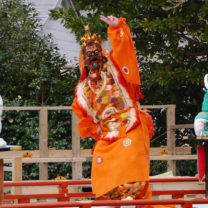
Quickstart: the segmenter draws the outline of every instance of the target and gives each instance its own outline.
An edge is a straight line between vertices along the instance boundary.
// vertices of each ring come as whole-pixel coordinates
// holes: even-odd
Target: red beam
[[[208,203],[208,199],[196,199],[188,201],[186,200],[170,199],[168,200],[137,200],[127,201],[115,200],[107,201],[109,200],[101,201],[94,201],[90,203],[70,202],[62,202],[50,203],[46,203],[30,204],[30,208],[45,208],[64,207],[77,207],[84,208],[92,206],[114,206],[133,205],[177,205],[181,205],[184,207],[192,206],[194,204],[206,204]],[[28,204],[13,204],[9,205],[1,205],[0,207],[3,208],[28,208]]]
[[[165,182],[199,182],[198,178],[194,177],[189,177],[191,178],[154,178],[150,179],[150,183],[154,183]],[[202,180],[205,181],[205,180],[206,179]]]
[[[64,185],[62,184],[71,185],[76,185],[91,184],[91,180],[68,180],[66,181],[28,181],[12,182],[4,182],[4,186],[33,186],[50,185]]]
[[[28,195],[23,194],[21,195],[5,195],[4,198],[5,200],[18,199],[35,199],[46,198],[44,199],[51,198],[62,198],[65,196],[62,194],[26,194]]]
[[[47,198],[60,198],[77,197],[95,197],[95,195],[91,192],[83,192],[81,193],[67,193],[66,195],[64,194],[31,194],[23,195],[25,194],[19,195],[5,195],[4,198],[5,200],[18,199],[30,199]],[[152,194],[155,195],[177,195],[194,194],[205,194],[205,190],[162,190],[164,191],[158,190],[159,191],[155,190],[157,191],[152,191]]]
[[[69,197],[96,197],[94,196],[96,195],[91,192],[82,192],[80,193],[68,193]]]
[[[57,198],[61,199],[61,198],[78,197],[95,197],[95,195],[90,192],[84,192],[80,193],[67,193],[66,195],[64,194],[30,194],[24,195],[26,194],[18,195],[4,195],[4,200],[19,199],[35,199],[46,198],[44,199],[51,198]],[[69,201],[68,199],[67,201]]]
[[[91,180],[68,180],[66,181],[30,181],[12,182],[4,182],[4,186],[32,186],[49,185],[59,185],[63,184],[72,185],[76,185],[91,184]],[[192,178],[154,178],[150,179],[150,183],[168,182],[198,182],[198,179],[194,177]]]
[[[207,192],[204,190],[154,190],[153,192],[152,190],[152,195],[175,195],[179,194],[183,195],[190,194],[204,194]]]

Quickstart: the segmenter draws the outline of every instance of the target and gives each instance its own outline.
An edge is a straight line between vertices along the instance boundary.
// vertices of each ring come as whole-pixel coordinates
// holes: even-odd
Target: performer
[[[124,18],[118,18],[111,16],[107,17],[101,16],[101,20],[109,24],[108,31],[108,35],[113,49],[110,53],[103,47],[95,34],[92,36],[87,26],[85,36],[81,39],[82,47],[79,59],[79,63],[81,74],[80,80],[75,90],[75,98],[72,106],[74,111],[80,119],[78,126],[78,132],[83,139],[90,135],[97,141],[93,149],[92,174],[92,188],[97,197],[103,197],[109,199],[123,199],[129,196],[134,199],[151,199],[151,192],[149,184],[149,160],[150,140],[154,133],[154,129],[151,116],[147,112],[140,110],[139,99],[144,97],[140,91],[140,75],[135,51],[130,30]],[[154,207],[152,206],[143,206],[146,207]],[[159,205],[155,207],[163,207]]]

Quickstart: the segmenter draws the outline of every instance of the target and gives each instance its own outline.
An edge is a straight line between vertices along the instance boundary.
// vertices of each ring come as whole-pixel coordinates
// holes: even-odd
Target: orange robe
[[[141,95],[138,90],[138,86],[140,83],[140,78],[136,55],[131,36],[130,30],[124,19],[120,17],[118,26],[108,28],[108,35],[113,49],[111,53],[105,70],[101,71],[104,75],[101,90],[98,92],[91,93],[92,89],[88,80],[81,80],[76,88],[76,92],[74,101],[72,105],[74,111],[80,119],[78,126],[78,132],[82,138],[89,136],[93,137],[97,142],[94,148],[92,166],[92,188],[97,197],[102,196],[116,187],[122,184],[140,181],[149,181],[149,161],[150,139],[153,134],[151,117],[147,113],[140,111],[137,100]],[[150,199],[152,194],[149,186],[145,198]],[[113,128],[117,130],[113,132],[107,133]],[[104,116],[110,112],[110,116]],[[143,206],[146,208],[154,206]],[[112,96],[114,100],[109,100]],[[164,206],[155,206],[159,208]],[[109,109],[108,113],[105,109]],[[112,86],[108,83],[113,83]],[[121,125],[116,125],[120,122]],[[109,122],[112,121],[113,125]],[[118,104],[115,102],[121,102]]]

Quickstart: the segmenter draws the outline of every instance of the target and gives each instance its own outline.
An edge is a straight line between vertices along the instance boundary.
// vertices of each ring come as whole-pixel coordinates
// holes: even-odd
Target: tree
[[[18,96],[31,104],[38,105],[55,104],[70,104],[71,100],[69,98],[71,93],[73,94],[72,88],[74,87],[69,84],[75,84],[73,80],[74,76],[76,82],[76,70],[69,73],[64,72],[62,69],[67,63],[65,59],[59,55],[59,50],[54,44],[50,35],[40,35],[41,26],[39,22],[38,15],[32,6],[20,0],[2,0],[0,4],[0,71],[1,69],[0,78],[1,82],[0,89],[0,93],[4,99],[4,103],[6,104],[17,99]],[[65,96],[66,100],[64,102],[63,100]]]
[[[60,56],[58,48],[54,44],[50,35],[46,36],[40,33],[42,27],[39,22],[38,15],[34,8],[23,0],[2,0],[0,3],[0,93],[4,101],[4,106],[59,105],[71,105],[74,92],[74,87],[78,79],[79,73],[79,69],[68,69],[64,68],[66,62],[65,58]],[[38,144],[39,133],[38,130],[38,113],[25,111],[4,111],[2,118],[3,129],[1,135],[10,145],[21,145],[23,149],[32,150],[39,149]],[[51,147],[70,149],[71,145],[71,123],[70,119],[71,113],[68,111],[53,111],[49,113],[49,148]],[[25,166],[23,171],[28,173],[24,175],[24,179],[37,179],[38,175],[37,167],[33,165],[31,166]],[[51,166],[49,176],[54,179],[57,174],[57,170],[55,166]],[[66,171],[66,167],[61,169]],[[66,163],[69,168],[70,164]],[[7,175],[4,176],[8,179]]]
[[[167,103],[190,103],[194,102],[198,104],[201,102],[201,96],[197,97],[198,91],[202,85],[203,76],[208,70],[207,62],[208,48],[208,1],[188,0],[183,1],[171,0],[156,1],[146,0],[130,0],[126,1],[120,0],[116,1],[108,0],[104,2],[100,1],[74,1],[75,8],[86,15],[81,16],[77,16],[75,11],[71,8],[66,9],[58,8],[51,11],[51,17],[55,19],[61,18],[63,25],[67,28],[71,28],[76,34],[78,40],[84,33],[84,25],[89,24],[91,31],[99,34],[102,38],[106,38],[106,25],[99,20],[99,14],[121,16],[126,18],[127,22],[130,26],[132,31],[141,71],[144,91],[147,91],[153,101],[152,104]],[[154,84],[159,87],[168,87],[168,92],[171,92],[171,98],[156,93],[152,94],[146,90],[151,90]],[[188,91],[185,95],[184,99],[178,102],[177,93],[172,90],[180,88],[181,92]]]
[[[51,11],[51,17],[56,20],[60,18],[63,24],[67,28],[71,28],[76,35],[78,40],[84,33],[84,25],[88,24],[92,33],[98,33],[102,39],[106,39],[106,31],[107,25],[103,24],[99,19],[100,14],[107,16],[110,15],[125,17],[131,29],[138,58],[140,68],[142,84],[141,88],[145,97],[141,104],[176,104],[176,123],[193,123],[194,117],[201,109],[201,104],[203,96],[203,77],[208,71],[207,58],[208,52],[208,2],[201,0],[164,0],[160,1],[150,0],[119,0],[115,1],[111,0],[102,1],[76,0],[74,3],[75,10],[71,8],[66,9],[58,8]],[[156,125],[156,137],[160,137],[160,143],[154,141],[152,145],[159,145],[165,143],[166,135],[163,135],[165,131],[165,111],[160,111],[154,112],[154,116]],[[193,130],[187,130],[183,132],[177,132],[177,145],[183,144],[181,137],[185,134]]]

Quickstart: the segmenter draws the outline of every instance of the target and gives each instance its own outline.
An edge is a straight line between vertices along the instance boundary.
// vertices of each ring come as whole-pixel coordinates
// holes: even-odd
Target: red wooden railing
[[[113,205],[111,206],[132,205],[150,205],[180,204],[184,208],[192,208],[194,204],[198,204],[202,203],[204,204],[208,203],[208,199],[195,199],[187,201],[188,200],[181,200],[185,195],[192,194],[205,194],[205,190],[153,190],[152,193],[154,195],[172,195],[172,199],[166,200],[142,200],[124,201],[116,200],[110,201],[106,200],[104,201],[98,200],[88,203],[84,204],[79,202],[70,202],[70,198],[75,197],[95,197],[92,192],[88,192],[70,193],[68,190],[68,186],[78,185],[82,185],[91,184],[91,180],[69,180],[65,181],[32,181],[10,182],[4,182],[4,187],[25,186],[52,186],[56,185],[59,189],[59,193],[49,194],[32,194],[10,195],[8,194],[4,195],[4,200],[12,200],[17,199],[19,204],[6,205],[0,205],[0,207],[4,208],[8,207],[20,207],[18,208],[25,207],[52,207],[73,207],[87,208],[91,206],[108,206]],[[172,182],[198,182],[197,178],[156,178],[150,180],[151,183],[167,182],[171,183]],[[41,203],[31,204],[31,199],[43,199],[47,199],[52,198],[56,198],[58,202],[52,203]]]
[[[159,200],[155,200],[151,199],[153,200],[135,200],[131,201],[123,200],[125,201],[119,200],[115,200],[95,201],[87,203],[75,202],[63,202],[47,203],[27,204],[21,204],[1,205],[0,207],[3,208],[43,208],[68,207],[72,207],[89,208],[92,206],[114,206],[119,207],[117,206],[134,205],[180,205],[184,208],[193,208],[194,203],[195,204],[208,204],[208,199],[201,199],[185,200],[175,199]]]

